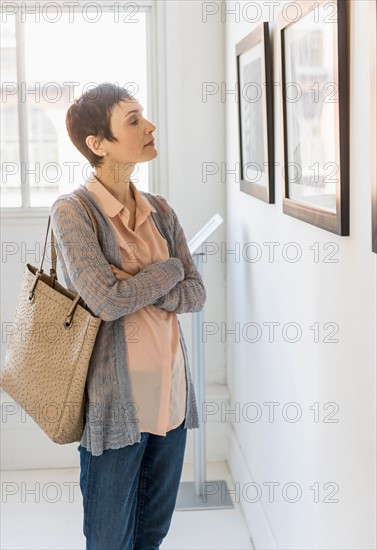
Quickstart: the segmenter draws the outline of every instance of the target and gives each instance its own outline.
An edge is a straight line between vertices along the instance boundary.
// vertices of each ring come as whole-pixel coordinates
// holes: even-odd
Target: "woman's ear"
[[[86,137],[86,143],[89,149],[95,154],[99,156],[103,156],[106,154],[102,141],[95,136],[91,135]]]

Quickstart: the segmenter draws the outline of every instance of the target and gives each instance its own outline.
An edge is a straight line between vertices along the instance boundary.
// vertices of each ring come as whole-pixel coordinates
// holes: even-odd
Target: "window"
[[[1,207],[5,209],[14,208],[49,207],[59,194],[68,192],[77,187],[92,171],[90,165],[71,143],[65,127],[65,114],[72,101],[86,90],[104,81],[114,82],[127,87],[144,107],[144,113],[148,118],[147,85],[147,29],[150,12],[148,5],[130,2],[125,5],[117,2],[112,3],[90,2],[77,6],[78,2],[3,3],[1,17],[1,174]],[[140,163],[131,177],[139,189],[148,190],[148,163]]]

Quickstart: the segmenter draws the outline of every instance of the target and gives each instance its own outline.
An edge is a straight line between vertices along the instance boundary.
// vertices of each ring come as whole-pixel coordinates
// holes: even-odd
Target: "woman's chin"
[[[140,156],[139,160],[135,163],[137,164],[150,161],[157,157],[158,153],[157,149],[153,146],[148,146],[148,150],[149,148],[148,152],[144,152],[144,154]],[[145,148],[146,150],[147,148],[147,147]]]
[[[150,150],[147,152],[149,153],[148,156],[154,158],[158,155],[158,152],[155,146],[146,146],[146,149]]]

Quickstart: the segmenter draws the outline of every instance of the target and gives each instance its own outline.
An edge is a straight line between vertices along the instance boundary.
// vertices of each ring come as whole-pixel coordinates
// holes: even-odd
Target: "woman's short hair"
[[[102,157],[93,153],[86,143],[87,136],[92,135],[112,141],[117,141],[110,131],[110,120],[113,107],[121,101],[137,101],[128,91],[126,88],[108,82],[104,82],[82,94],[69,108],[66,115],[66,125],[69,136],[72,142],[76,147],[87,159],[92,167],[98,167],[103,161]]]

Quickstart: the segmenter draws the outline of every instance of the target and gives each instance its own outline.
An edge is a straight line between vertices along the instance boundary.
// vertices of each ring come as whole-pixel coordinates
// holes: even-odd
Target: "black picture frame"
[[[319,0],[314,3],[303,0],[296,0],[279,13],[279,29],[282,149],[283,169],[283,212],[289,215],[328,231],[344,236],[349,236],[349,106],[347,1],[341,0]]]
[[[372,213],[372,251],[377,254],[377,4],[375,1],[370,4],[371,8],[370,25],[371,47],[370,46],[371,58],[371,191]]]
[[[239,178],[240,190],[268,203],[275,203],[274,182],[274,132],[272,59],[270,41],[269,22],[264,22],[257,27],[248,35],[236,44],[237,84],[237,92],[239,135],[239,153],[240,163]],[[263,134],[263,140],[260,139]]]

